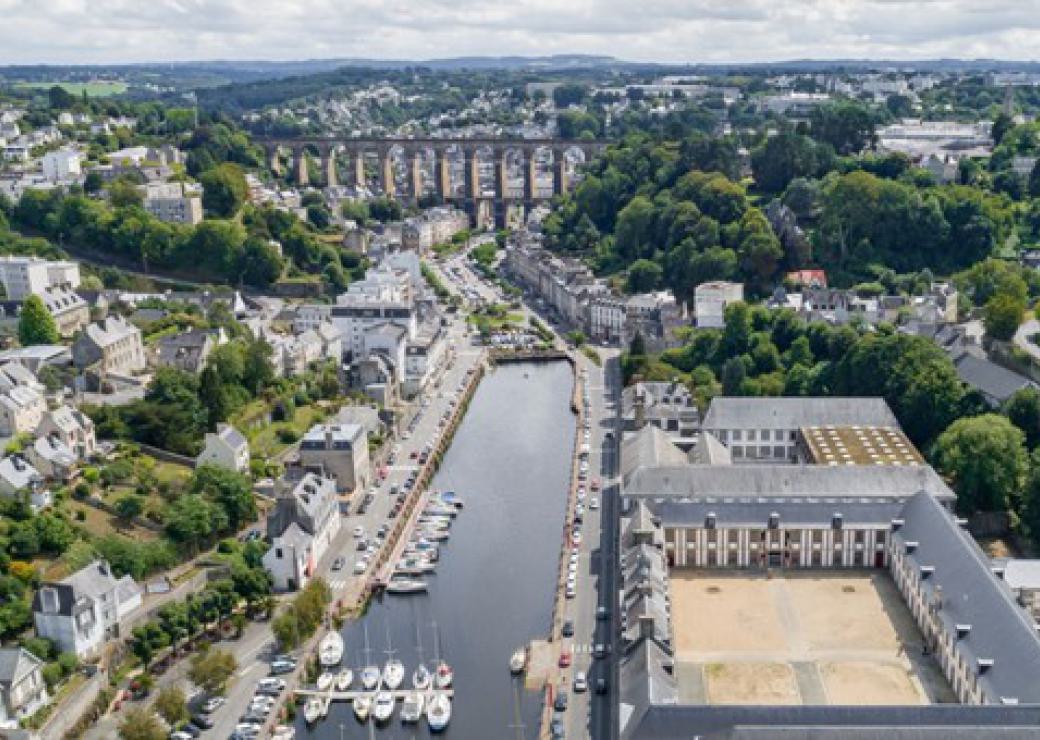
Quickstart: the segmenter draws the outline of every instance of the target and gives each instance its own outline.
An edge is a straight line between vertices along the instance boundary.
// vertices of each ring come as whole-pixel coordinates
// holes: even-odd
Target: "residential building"
[[[78,459],[75,453],[61,441],[60,435],[54,434],[37,437],[26,449],[25,453],[28,460],[37,471],[47,479],[67,483],[72,479],[75,474],[78,464]]]
[[[19,721],[31,716],[48,703],[50,699],[42,673],[43,661],[24,648],[18,647],[0,648],[0,729],[18,729]]]
[[[43,176],[50,181],[63,183],[78,177],[82,174],[81,170],[82,154],[77,151],[64,149],[44,153],[41,162]]]
[[[146,366],[146,358],[140,330],[119,315],[111,315],[101,321],[88,325],[76,339],[72,348],[73,360],[76,366],[82,368],[95,368],[100,375],[131,376],[144,370]]]
[[[46,401],[42,393],[30,386],[21,385],[0,392],[0,436],[12,436],[35,431],[47,409]]]
[[[63,405],[55,409],[44,413],[36,430],[37,437],[56,436],[67,449],[71,450],[80,460],[86,460],[93,456],[96,448],[96,440],[94,424],[90,417],[79,410],[69,405]]]
[[[223,328],[216,329],[193,329],[176,334],[166,336],[160,339],[157,349],[157,362],[159,366],[170,367],[194,374],[198,374],[202,372],[211,353],[216,347],[227,343],[227,337]]]
[[[37,590],[33,600],[32,608],[37,635],[51,640],[63,651],[71,652],[81,659],[97,658],[106,642],[125,636],[123,628],[128,618],[142,604],[142,590],[131,576],[115,577],[108,563],[102,560],[96,560],[68,577],[58,582],[44,582]]]
[[[274,589],[281,591],[300,589],[308,583],[323,555],[331,545],[341,525],[341,519],[335,481],[331,478],[308,471],[288,492],[278,495],[275,506],[267,518],[267,536],[272,545],[263,558],[263,566],[272,574]]]
[[[54,320],[59,333],[64,338],[70,337],[90,323],[90,310],[86,301],[70,288],[63,285],[46,288],[39,294],[47,310]]]
[[[144,193],[143,205],[145,210],[158,219],[164,222],[195,225],[202,221],[204,217],[201,194],[198,189],[189,188],[185,183],[176,183],[157,182],[142,186]]]
[[[248,442],[244,436],[231,425],[222,423],[217,425],[217,431],[213,433],[206,433],[203,450],[196,459],[196,466],[208,464],[214,465],[241,473],[249,471],[250,455]]]
[[[0,259],[0,281],[9,300],[21,301],[31,295],[42,295],[46,289],[57,287],[77,288],[80,283],[79,265],[73,262],[46,260],[31,256],[4,255]]]
[[[43,476],[22,454],[12,454],[0,459],[0,494],[8,498],[13,498],[22,494],[28,494],[30,502],[34,510],[38,511],[48,506],[52,503],[50,492],[45,489]]]
[[[724,326],[724,314],[726,306],[744,300],[743,284],[721,281],[714,281],[696,286],[694,297],[694,318],[697,328],[720,328]]]
[[[334,478],[338,492],[361,490],[368,485],[370,473],[370,461],[367,435],[361,426],[354,424],[316,424],[305,434],[299,445],[298,462],[303,469],[314,472],[321,472]]]

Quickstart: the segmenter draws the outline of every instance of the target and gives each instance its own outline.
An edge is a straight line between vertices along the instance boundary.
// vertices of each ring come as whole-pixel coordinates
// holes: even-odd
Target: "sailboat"
[[[509,664],[510,672],[515,675],[522,673],[525,667],[527,659],[526,648],[518,648],[511,656]]]
[[[349,668],[344,667],[337,675],[335,681],[336,690],[342,692],[348,691],[353,681],[353,671]]]
[[[380,681],[381,673],[378,666],[370,662],[370,656],[371,652],[366,624],[364,628],[365,642],[365,656],[368,663],[362,670],[360,678],[362,685],[365,690],[372,691],[378,688]]]
[[[429,688],[432,678],[430,671],[424,664],[420,663],[412,675],[412,683],[415,689],[422,691],[424,691]]]
[[[342,636],[337,632],[330,632],[323,637],[319,645],[319,658],[321,666],[328,667],[338,665],[342,658],[344,650],[344,642]]]
[[[447,662],[443,660],[440,656],[439,633],[437,629],[436,623],[433,624],[435,644],[435,653],[437,660],[434,676],[434,684],[436,688],[443,689],[450,688],[453,682],[453,671]]]
[[[425,704],[425,699],[422,691],[412,691],[407,694],[403,702],[401,714],[401,721],[407,723],[414,723],[419,721],[422,717]]]
[[[382,680],[385,686],[392,691],[398,689],[404,678],[404,667],[400,660],[393,657],[394,651],[391,644],[389,625],[387,625],[387,651],[388,659],[384,667],[382,675]]]
[[[363,722],[367,720],[371,711],[372,703],[372,696],[365,694],[358,694],[353,700],[353,707],[355,715],[359,721]]]
[[[450,721],[451,713],[451,702],[448,696],[443,693],[435,693],[431,697],[427,705],[426,711],[427,721],[432,732],[439,732],[445,729]]]
[[[335,675],[330,671],[326,670],[319,675],[316,682],[318,690],[325,691],[329,689],[334,681]]]

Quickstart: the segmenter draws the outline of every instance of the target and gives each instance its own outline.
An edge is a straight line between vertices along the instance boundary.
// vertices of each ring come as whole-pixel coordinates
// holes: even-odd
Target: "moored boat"
[[[422,717],[425,704],[424,694],[419,691],[411,691],[405,697],[402,705],[401,716],[402,722],[409,723],[414,723],[419,721]]]
[[[387,688],[393,691],[398,689],[403,681],[405,672],[403,664],[398,659],[389,659],[386,664],[383,671],[382,678],[383,682]]]
[[[344,649],[344,642],[342,636],[337,632],[330,632],[324,636],[319,644],[319,660],[321,665],[325,667],[333,666],[339,664],[342,658]]]
[[[441,660],[437,666],[435,676],[435,685],[441,689],[446,689],[451,687],[453,680],[453,671],[446,661]]]
[[[318,677],[316,682],[318,690],[325,691],[330,688],[335,678],[335,674],[330,671],[323,671]]]
[[[522,648],[518,648],[511,656],[509,664],[510,672],[515,675],[522,673],[526,665],[527,655],[526,649]]]
[[[444,730],[450,721],[451,713],[451,702],[448,696],[443,693],[436,693],[430,697],[427,705],[426,712],[427,720],[431,731],[436,732]]]
[[[370,691],[374,690],[379,686],[381,675],[379,667],[375,665],[368,665],[362,670],[360,679],[364,689]]]
[[[432,677],[429,670],[424,664],[420,663],[412,675],[412,683],[415,689],[422,691],[428,689],[432,681]]]
[[[311,697],[306,702],[304,706],[304,716],[307,723],[312,724],[316,723],[320,718],[322,711],[322,701],[316,697]]]
[[[388,691],[381,691],[376,694],[372,709],[372,714],[375,720],[381,723],[389,721],[393,713],[395,702],[393,695]]]
[[[353,681],[353,674],[352,670],[348,668],[343,668],[337,675],[335,681],[336,690],[344,692],[348,691]]]
[[[424,580],[416,579],[392,578],[386,587],[387,593],[407,594],[425,592],[427,589],[427,584]]]
[[[372,696],[367,694],[358,694],[353,700],[353,707],[355,715],[359,721],[363,722],[367,720],[370,714],[372,706]]]
[[[295,728],[289,725],[278,725],[273,729],[272,740],[294,740],[295,736]]]

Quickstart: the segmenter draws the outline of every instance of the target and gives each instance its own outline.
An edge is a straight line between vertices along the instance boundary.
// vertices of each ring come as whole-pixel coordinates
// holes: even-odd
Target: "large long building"
[[[649,424],[627,434],[622,444],[621,603],[622,646],[619,652],[620,738],[970,738],[1040,738],[1040,643],[1036,625],[954,512],[955,494],[913,448],[882,399],[719,399],[712,402],[694,448],[684,453],[662,429]],[[734,448],[760,442],[766,432],[781,451],[737,456]]]

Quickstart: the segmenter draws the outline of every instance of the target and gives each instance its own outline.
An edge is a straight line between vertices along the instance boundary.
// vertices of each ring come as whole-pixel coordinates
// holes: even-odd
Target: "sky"
[[[211,0],[0,0],[0,64],[60,63],[64,64],[235,59],[291,60],[353,57],[416,60],[475,55],[544,55],[558,53],[605,54],[632,61],[687,62],[735,62],[849,58],[872,59],[996,58],[1010,60],[1040,60],[1040,0]]]

